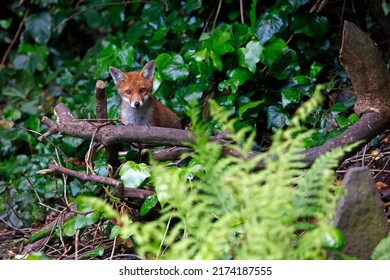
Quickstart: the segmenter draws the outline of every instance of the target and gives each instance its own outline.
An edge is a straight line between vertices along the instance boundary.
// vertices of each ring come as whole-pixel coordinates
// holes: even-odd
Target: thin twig
[[[208,28],[209,23],[214,12],[215,8],[215,6],[214,6],[211,12],[204,25],[204,27],[202,31],[202,34],[205,33]]]
[[[244,21],[244,11],[243,4],[243,0],[238,1],[240,2],[240,8],[241,22],[242,24],[246,23]]]
[[[78,229],[76,230],[75,241],[75,260],[78,260],[78,255],[79,239],[80,229]]]
[[[94,140],[97,132],[99,130],[99,126],[98,128],[97,126],[94,132],[90,141],[89,149],[85,155],[85,161],[87,169],[86,171],[88,175],[88,171],[92,172],[91,173],[91,174],[96,175],[93,169],[93,165],[92,160],[93,149],[95,146]]]
[[[171,215],[169,219],[170,220],[168,220],[164,234],[161,240],[161,241],[158,253],[157,252],[156,259],[158,259],[159,258],[162,247],[165,239],[168,232],[169,227],[170,229],[170,224],[172,217]]]
[[[0,66],[0,68],[4,65],[7,58],[16,41],[19,36],[25,21],[29,13],[30,10],[30,6],[26,11],[20,23],[16,33],[10,44],[5,53],[2,59]]]
[[[388,158],[383,168],[374,176],[373,177],[375,178],[380,174],[385,171],[386,167],[387,167],[390,160],[390,158]]]
[[[343,25],[342,23],[344,22],[344,18],[345,8],[346,0],[343,1],[343,2],[341,14],[341,18],[340,23],[341,21],[340,27],[339,34],[341,37],[343,30]]]
[[[3,219],[3,218],[0,217],[0,221],[7,225],[9,227],[16,231],[20,232],[24,234],[25,233],[21,230],[17,228]]]
[[[364,167],[364,160],[367,148],[367,144],[366,146],[365,144],[362,157],[362,161],[361,166]]]
[[[111,261],[112,259],[113,258],[116,244],[117,236],[115,236],[114,239],[111,253],[110,258]]]
[[[25,131],[39,135],[41,135],[36,139],[39,141],[43,140],[44,139],[48,141],[54,148],[57,154],[57,158],[63,158],[63,159],[65,158],[65,154],[61,151],[59,147],[52,142],[49,138],[46,138],[50,135],[45,136],[45,135],[50,133],[46,132],[47,133],[43,134],[39,132],[22,126],[14,122],[13,121],[13,125],[14,125],[21,129]],[[58,132],[59,131],[54,129],[49,131],[51,131],[51,134],[57,134]],[[61,157],[58,154],[59,151],[61,155]]]
[[[222,4],[222,0],[219,0],[219,2],[216,14],[214,20],[212,29],[214,30],[215,28],[216,23],[219,15]]]

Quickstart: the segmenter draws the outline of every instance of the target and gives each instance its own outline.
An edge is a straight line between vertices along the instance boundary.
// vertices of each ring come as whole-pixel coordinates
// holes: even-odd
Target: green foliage
[[[98,221],[99,217],[116,221],[116,225],[109,230],[111,239],[119,235],[123,238],[132,237],[136,244],[136,252],[141,256],[151,254],[157,259],[326,259],[328,250],[341,250],[344,245],[343,235],[333,224],[337,200],[344,194],[341,186],[332,184],[338,158],[353,147],[339,148],[333,152],[323,155],[308,169],[300,152],[304,145],[304,140],[314,131],[305,129],[302,125],[306,117],[322,102],[319,86],[312,98],[298,109],[287,130],[278,130],[275,134],[273,143],[268,152],[252,157],[248,157],[254,143],[255,133],[246,127],[235,130],[237,120],[233,118],[220,106],[214,101],[210,101],[210,108],[213,116],[221,129],[231,131],[228,137],[232,142],[227,146],[243,157],[222,156],[222,146],[217,142],[208,142],[207,126],[199,120],[199,107],[195,106],[190,110],[192,119],[192,129],[196,134],[191,160],[187,166],[165,168],[162,164],[154,163],[150,170],[157,195],[146,200],[141,210],[145,214],[159,202],[162,206],[161,215],[158,219],[147,223],[132,223],[127,215],[121,215],[109,204],[96,197],[82,195],[77,198],[79,211],[94,211],[85,216],[77,215],[56,232],[66,236],[74,236],[76,229],[82,229]],[[129,161],[121,171],[124,174],[131,172],[139,172],[146,167]],[[265,169],[256,170],[259,163],[264,163]],[[96,256],[102,253],[99,249],[91,255]]]
[[[230,156],[222,157],[222,146],[216,142],[208,142],[204,125],[196,119],[197,113],[192,114],[192,129],[196,132],[195,142],[192,147],[196,152],[191,155],[193,164],[179,168],[166,168],[156,163],[151,170],[155,181],[157,196],[166,200],[160,219],[144,224],[135,223],[131,226],[139,255],[151,253],[158,259],[319,259],[326,258],[326,249],[339,249],[343,246],[342,237],[332,225],[337,201],[342,196],[342,187],[331,184],[335,173],[331,170],[337,166],[337,158],[351,148],[340,148],[317,159],[309,170],[302,161],[303,140],[313,131],[305,131],[301,124],[306,116],[319,105],[320,93],[318,89],[315,96],[298,111],[287,130],[277,130],[270,151],[254,157],[247,158],[254,141],[254,134],[247,127],[234,131],[235,120],[229,120],[229,115],[213,101],[210,105],[214,116],[223,128],[232,132],[229,136],[232,142],[228,147],[241,154],[242,158]],[[260,162],[265,163],[265,170],[253,171]],[[297,236],[297,232],[304,233]]]
[[[149,168],[146,164],[136,164],[135,162],[129,161],[122,165],[119,174],[123,183],[125,187],[132,188],[137,188],[143,186],[146,180],[150,177],[150,173]]]
[[[61,231],[57,231],[58,234],[62,234],[66,236],[74,236],[76,232],[74,231],[77,229],[83,229],[97,222],[101,216],[105,219],[112,219],[116,224],[111,228],[110,233],[110,238],[115,238],[113,237],[119,236],[124,239],[129,238],[132,234],[132,229],[128,226],[132,223],[128,215],[121,215],[108,203],[101,200],[100,198],[88,195],[81,195],[77,197],[77,203],[78,209],[85,211],[91,211],[91,213],[85,216],[77,215],[73,218],[67,221],[61,229]]]
[[[374,250],[371,257],[374,260],[389,260],[390,258],[390,235],[385,238],[381,240],[381,241]]]
[[[94,117],[93,89],[97,79],[105,80],[110,118],[118,118],[118,102],[113,83],[108,73],[108,66],[113,65],[127,70],[138,69],[148,61],[155,58],[157,66],[154,85],[155,96],[172,109],[184,120],[188,119],[188,104],[213,94],[216,102],[240,121],[235,125],[259,132],[253,142],[253,147],[257,148],[261,133],[265,131],[274,132],[291,124],[293,113],[299,105],[313,95],[315,83],[328,79],[327,61],[322,61],[323,53],[329,51],[331,46],[328,20],[324,17],[308,13],[307,1],[278,1],[268,4],[256,0],[244,5],[244,22],[240,22],[239,6],[233,1],[222,1],[222,10],[214,22],[209,20],[210,15],[215,15],[214,2],[196,1],[135,2],[125,6],[121,1],[110,3],[89,0],[76,3],[69,1],[13,1],[2,4],[4,18],[0,19],[0,48],[5,51],[15,36],[20,22],[22,27],[18,42],[13,47],[0,71],[0,217],[17,227],[30,226],[35,222],[43,222],[48,210],[39,205],[40,201],[54,208],[63,195],[74,197],[98,187],[72,181],[68,184],[62,180],[37,176],[36,171],[46,168],[50,162],[78,170],[86,168],[81,164],[89,145],[86,141],[58,136],[50,136],[50,142],[39,143],[35,137],[47,131],[47,127],[41,125],[40,119],[45,115],[55,120],[52,109],[57,102],[64,102],[78,118]],[[350,104],[338,105],[331,110],[319,108],[306,121],[317,131],[303,140],[306,148],[321,144],[336,133],[327,116],[335,117],[341,129],[355,122],[358,116],[348,114]],[[346,81],[346,75],[336,63],[332,70],[338,74],[333,76],[325,91],[330,92],[339,80]],[[95,162],[95,172],[101,175],[108,175],[107,164],[100,153]],[[205,168],[194,160],[187,176],[197,177]],[[160,191],[157,196],[161,204],[168,201],[164,192]],[[156,203],[155,197],[144,209],[145,213]],[[137,187],[147,182],[143,181],[128,184]],[[71,234],[76,227],[69,227]]]

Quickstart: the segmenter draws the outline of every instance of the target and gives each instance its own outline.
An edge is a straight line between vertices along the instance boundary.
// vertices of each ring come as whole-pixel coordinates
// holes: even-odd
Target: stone
[[[368,168],[364,167],[352,167],[346,174],[343,180],[343,185],[347,192],[343,199],[338,202],[335,220],[335,226],[339,228],[343,233],[345,238],[345,247],[341,252],[347,255],[353,257],[366,260],[371,258],[371,254],[379,242],[389,234],[389,226],[384,211],[384,205],[376,188],[375,183]]]

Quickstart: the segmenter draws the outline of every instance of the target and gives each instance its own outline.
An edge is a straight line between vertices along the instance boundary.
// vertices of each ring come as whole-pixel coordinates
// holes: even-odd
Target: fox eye
[[[125,89],[125,93],[129,95],[131,94],[131,90],[127,89],[126,91]]]
[[[146,88],[140,88],[139,92],[141,93],[145,93],[146,92]]]

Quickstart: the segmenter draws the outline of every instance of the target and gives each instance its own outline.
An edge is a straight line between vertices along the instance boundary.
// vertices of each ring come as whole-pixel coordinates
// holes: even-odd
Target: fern
[[[163,208],[159,219],[145,224],[134,223],[131,226],[140,256],[150,252],[158,259],[319,259],[327,258],[322,242],[325,232],[332,227],[336,203],[342,194],[340,186],[332,184],[334,174],[333,170],[337,165],[337,160],[347,149],[340,148],[317,159],[308,171],[301,152],[304,148],[304,141],[312,132],[304,129],[301,124],[306,116],[318,106],[321,101],[319,87],[316,93],[297,113],[290,128],[276,133],[269,151],[254,157],[248,158],[254,139],[254,133],[245,128],[238,131],[233,130],[235,122],[212,101],[210,105],[212,115],[222,129],[231,131],[229,148],[241,154],[240,158],[231,156],[223,157],[221,144],[207,141],[207,128],[194,117],[192,130],[196,133],[195,142],[192,146],[195,152],[191,156],[193,160],[187,167],[167,169],[155,163],[152,169],[157,193],[160,201],[167,202]],[[265,169],[255,172],[254,168],[261,160],[265,165]],[[310,224],[308,220],[316,221]]]

